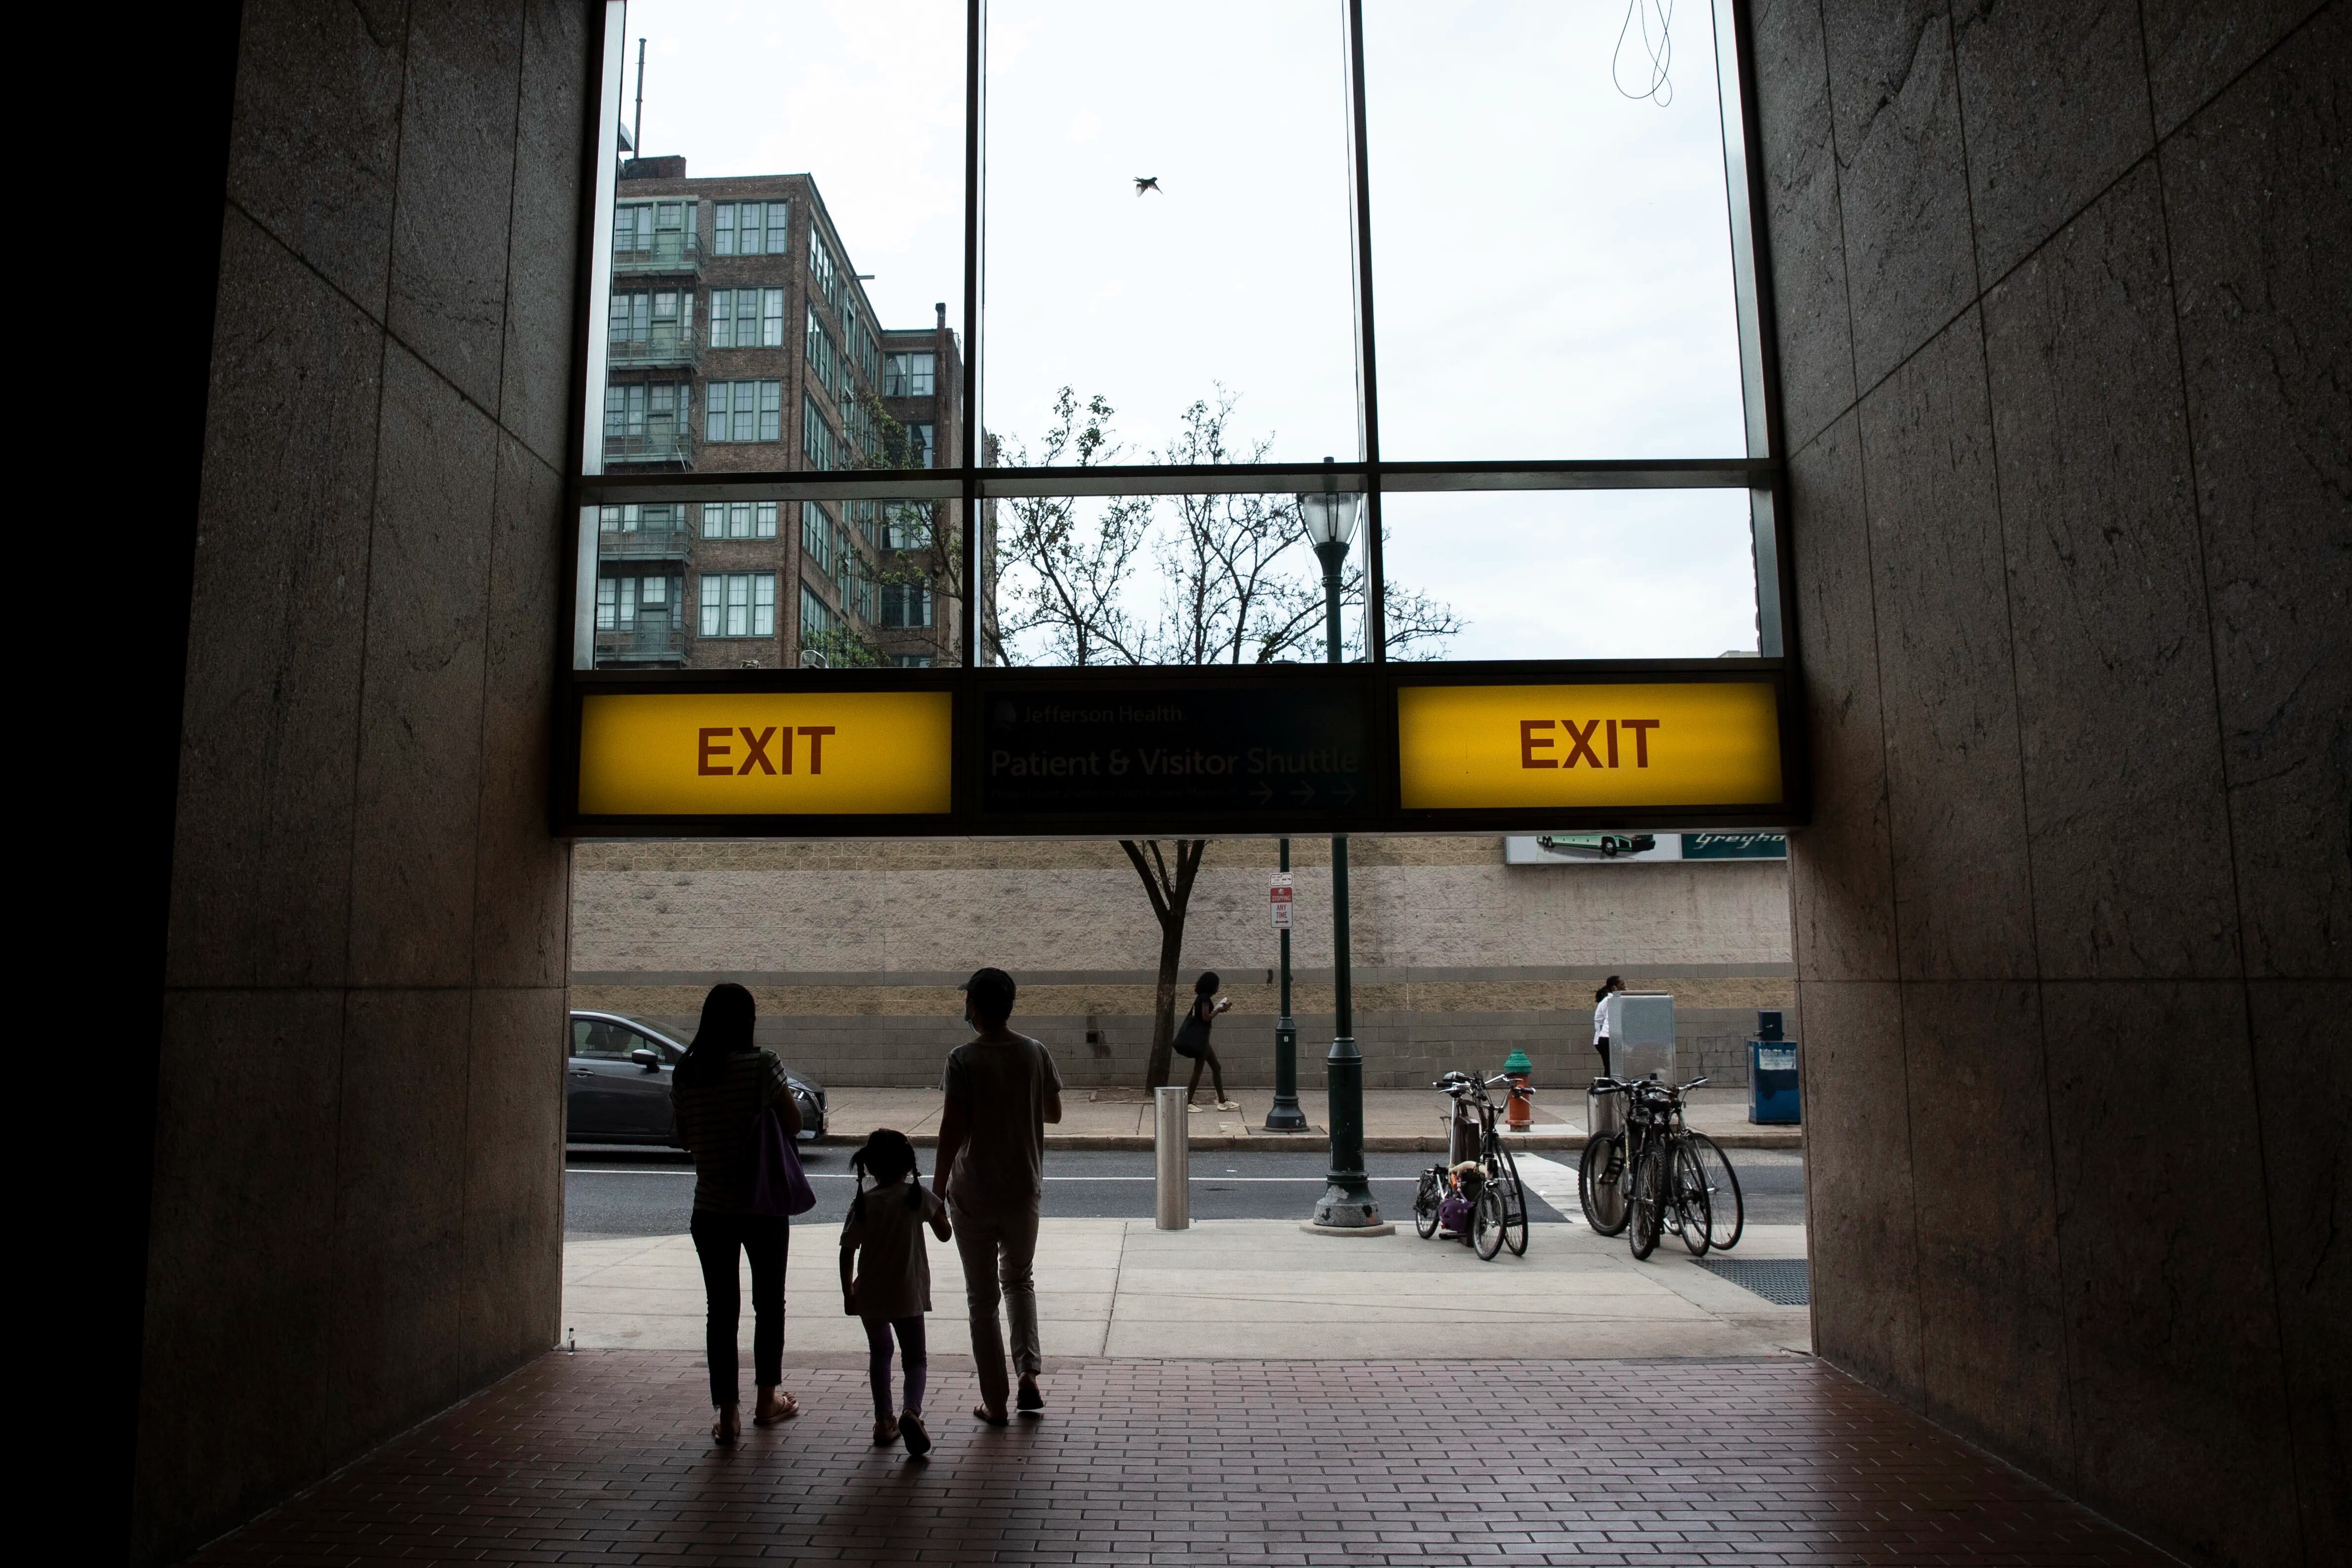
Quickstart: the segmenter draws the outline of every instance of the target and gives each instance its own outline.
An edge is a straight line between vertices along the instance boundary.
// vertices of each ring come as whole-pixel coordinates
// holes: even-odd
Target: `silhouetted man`
[[[965,983],[965,1017],[976,1036],[950,1053],[943,1080],[945,1097],[933,1190],[947,1202],[964,1273],[973,1346],[982,1400],[973,1414],[990,1425],[1005,1425],[1008,1387],[1004,1342],[997,1318],[1000,1294],[1010,1310],[1013,1365],[1019,1377],[1018,1409],[1039,1412],[1045,1405],[1036,1384],[1041,1360],[1033,1268],[1042,1190],[1044,1124],[1061,1121],[1060,1081],[1051,1053],[1039,1042],[1006,1028],[1016,994],[1013,978],[1001,969],[982,968]]]

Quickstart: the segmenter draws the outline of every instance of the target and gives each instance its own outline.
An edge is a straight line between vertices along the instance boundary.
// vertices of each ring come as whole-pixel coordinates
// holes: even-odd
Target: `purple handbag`
[[[815,1196],[792,1143],[783,1131],[779,1115],[772,1105],[763,1109],[754,1121],[754,1172],[752,1199],[752,1212],[766,1215],[789,1216],[806,1213],[814,1207]]]

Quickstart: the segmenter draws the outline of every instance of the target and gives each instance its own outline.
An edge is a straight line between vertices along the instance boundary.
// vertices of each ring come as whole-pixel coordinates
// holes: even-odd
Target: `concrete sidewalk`
[[[1153,1146],[1152,1109],[1139,1089],[1080,1089],[1064,1094],[1064,1121],[1047,1129],[1048,1148],[1075,1150],[1148,1150]],[[1266,1133],[1263,1128],[1272,1097],[1270,1089],[1234,1089],[1241,1110],[1220,1112],[1210,1103],[1205,1085],[1194,1102],[1203,1108],[1189,1118],[1192,1147],[1201,1150],[1276,1150],[1286,1146],[1311,1147],[1327,1140],[1325,1091],[1302,1088],[1301,1102],[1312,1125],[1307,1134]],[[921,1145],[935,1145],[941,1104],[939,1089],[841,1088],[828,1090],[828,1143],[859,1144],[875,1127],[894,1127]],[[1365,1145],[1368,1152],[1438,1152],[1444,1149],[1445,1096],[1433,1090],[1365,1090]],[[1756,1126],[1746,1121],[1746,1089],[1707,1088],[1692,1091],[1686,1114],[1687,1124],[1727,1148],[1793,1149],[1803,1146],[1800,1126]],[[1536,1093],[1532,1131],[1508,1136],[1513,1148],[1575,1152],[1584,1145],[1584,1095],[1580,1086]]]
[[[1777,1357],[1811,1352],[1809,1308],[1777,1305],[1697,1266],[1671,1236],[1646,1262],[1634,1262],[1623,1238],[1601,1238],[1579,1223],[1535,1225],[1527,1256],[1483,1262],[1458,1241],[1419,1239],[1407,1215],[1394,1236],[1345,1239],[1304,1234],[1295,1220],[1208,1220],[1183,1231],[1158,1231],[1150,1220],[1047,1219],[1041,1225],[1035,1266],[1042,1338],[1048,1358],[1360,1360],[1438,1358]],[[564,1252],[566,1342],[585,1349],[700,1350],[706,1299],[692,1243],[687,1236],[569,1238]],[[794,1223],[787,1272],[787,1356],[799,1365],[865,1357],[861,1323],[840,1313],[836,1223]],[[962,1278],[955,1246],[931,1242],[933,1358],[966,1360]],[[1802,1226],[1750,1226],[1732,1258],[1802,1258]],[[747,1309],[740,1328],[747,1348],[754,1324]]]

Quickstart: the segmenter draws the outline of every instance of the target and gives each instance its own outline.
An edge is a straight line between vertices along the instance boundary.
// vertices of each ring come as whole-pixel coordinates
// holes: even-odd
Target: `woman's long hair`
[[[697,1087],[715,1079],[722,1070],[726,1057],[755,1048],[756,1002],[748,989],[735,983],[722,983],[713,986],[706,997],[697,1035],[673,1073],[674,1087],[684,1089]]]
[[[857,1179],[857,1189],[848,1211],[852,1220],[861,1215],[867,1193],[865,1181],[870,1177],[876,1191],[896,1184],[905,1184],[905,1206],[911,1211],[923,1207],[917,1155],[911,1142],[899,1131],[884,1128],[872,1131],[864,1145],[850,1157],[849,1163]]]
[[[1214,972],[1205,972],[1195,981],[1195,995],[1213,995],[1221,986],[1220,976]]]
[[[1622,991],[1624,987],[1622,978],[1616,975],[1611,975],[1606,978],[1604,982],[1595,994],[1595,1005],[1600,1005],[1611,993]]]

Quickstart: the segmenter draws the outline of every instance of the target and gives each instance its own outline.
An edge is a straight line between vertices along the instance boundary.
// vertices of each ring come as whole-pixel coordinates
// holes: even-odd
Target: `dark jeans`
[[[1601,1076],[1610,1076],[1610,1039],[1606,1037],[1601,1037],[1594,1041],[1594,1048],[1600,1058]]]
[[[1213,1047],[1205,1044],[1200,1049],[1200,1054],[1194,1060],[1186,1097],[1188,1106],[1198,1085],[1204,1067],[1212,1075],[1216,1099],[1220,1103],[1228,1099],[1222,1085],[1222,1068]]]
[[[784,1333],[784,1287],[790,1225],[786,1216],[697,1209],[691,1216],[690,1230],[704,1277],[708,1306],[706,1349],[714,1407],[738,1404],[740,1294],[737,1258],[739,1248],[749,1257],[752,1282],[755,1384],[763,1390],[781,1384],[781,1357]]]
[[[919,1416],[927,1381],[927,1352],[924,1317],[919,1314],[892,1320],[867,1318],[862,1320],[869,1343],[869,1376],[878,1423],[893,1420],[890,1370],[894,1330],[903,1362],[905,1386],[904,1412]]]

